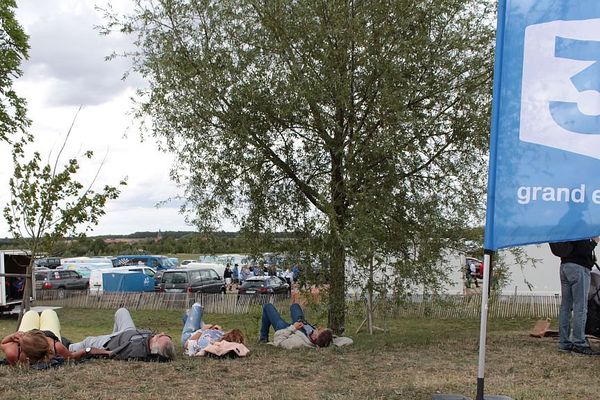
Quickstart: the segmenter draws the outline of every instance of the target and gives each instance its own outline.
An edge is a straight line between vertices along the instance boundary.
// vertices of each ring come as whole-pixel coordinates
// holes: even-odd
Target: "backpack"
[[[573,250],[573,246],[572,242],[559,242],[555,243],[549,243],[552,254],[556,256],[561,258],[569,256],[572,252]]]
[[[600,293],[600,287],[588,301],[587,318],[585,328],[585,333],[593,336],[600,337],[600,304],[598,303],[600,300],[599,291]]]

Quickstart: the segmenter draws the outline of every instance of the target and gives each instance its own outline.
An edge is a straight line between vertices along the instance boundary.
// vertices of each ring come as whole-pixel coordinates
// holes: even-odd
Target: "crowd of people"
[[[300,276],[300,269],[297,265],[287,266],[285,270],[276,268],[274,265],[266,265],[262,267],[249,265],[242,265],[241,267],[236,263],[232,266],[228,263],[225,268],[223,275],[227,291],[231,291],[243,284],[248,278],[255,276],[279,276],[285,279],[290,286],[297,282]]]
[[[60,322],[55,310],[45,310],[40,314],[34,310],[25,313],[17,332],[3,338],[0,348],[5,355],[5,363],[12,365],[32,365],[33,367],[59,365],[69,360],[76,361],[89,358],[106,357],[119,360],[129,360],[167,362],[176,359],[177,350],[172,338],[164,332],[157,333],[150,330],[137,328],[128,310],[120,307],[115,313],[112,333],[87,337],[79,342],[73,342],[61,335]],[[262,314],[259,343],[267,343],[287,349],[310,347],[344,346],[352,343],[351,338],[337,337],[327,328],[313,326],[305,320],[303,311],[299,304],[293,303],[290,308],[291,322],[286,322],[272,304],[264,304]],[[234,328],[227,330],[216,324],[208,324],[203,321],[203,306],[196,302],[184,315],[180,342],[182,354],[190,356],[243,357],[249,354],[244,333],[240,329]],[[274,341],[269,343],[269,333],[271,326],[274,331]]]

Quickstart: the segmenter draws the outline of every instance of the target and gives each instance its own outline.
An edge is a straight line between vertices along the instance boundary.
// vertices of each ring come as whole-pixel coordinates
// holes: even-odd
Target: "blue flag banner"
[[[519,245],[588,238],[600,234],[600,0],[500,0],[498,19],[494,84],[486,224],[484,248],[490,250]]]

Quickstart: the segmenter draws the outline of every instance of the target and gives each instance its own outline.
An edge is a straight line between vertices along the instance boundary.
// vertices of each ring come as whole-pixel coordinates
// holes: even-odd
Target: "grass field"
[[[221,324],[226,328],[240,327],[247,333],[251,355],[245,359],[225,360],[179,357],[175,362],[164,364],[95,360],[41,372],[23,368],[0,366],[0,399],[179,399],[206,398],[231,399],[430,399],[434,393],[458,393],[474,397],[477,377],[479,320],[447,320],[409,319],[386,321],[387,332],[378,332],[371,336],[364,330],[355,335],[360,320],[351,320],[346,333],[356,341],[348,348],[286,351],[267,345],[256,345],[259,317],[257,309],[256,314],[239,316],[207,315],[205,321]],[[557,351],[556,338],[535,339],[527,336],[535,320],[490,320],[486,365],[486,394],[502,394],[517,399],[597,399],[597,372],[600,366],[600,357],[587,357],[561,354]],[[63,334],[73,340],[81,340],[85,335],[108,333],[112,328],[112,311],[98,310],[60,309],[59,313]],[[179,337],[182,324],[180,311],[139,311],[131,313],[138,327],[163,330],[175,337]],[[14,332],[16,320],[0,319],[0,336]]]

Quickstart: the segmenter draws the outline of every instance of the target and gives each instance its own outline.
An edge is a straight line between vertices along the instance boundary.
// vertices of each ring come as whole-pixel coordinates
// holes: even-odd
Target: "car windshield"
[[[175,268],[176,266],[176,264],[172,261],[165,257],[160,257],[159,260],[160,264],[163,266],[170,268]]]
[[[91,273],[91,269],[90,268],[86,266],[83,266],[74,270],[77,272],[78,272],[81,276],[86,278],[90,277]]]

